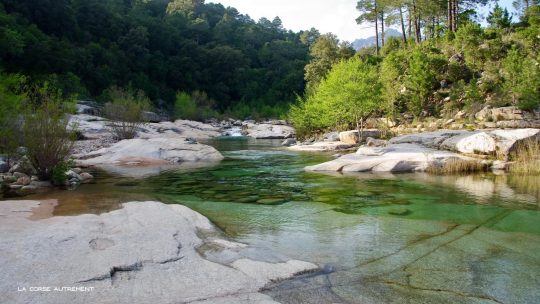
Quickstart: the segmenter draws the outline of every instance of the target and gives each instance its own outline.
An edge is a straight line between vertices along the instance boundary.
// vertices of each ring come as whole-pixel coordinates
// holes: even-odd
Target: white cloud
[[[257,20],[263,16],[271,20],[278,15],[282,20],[285,28],[296,31],[309,29],[313,27],[317,28],[321,33],[331,32],[336,34],[343,40],[353,41],[358,38],[362,38],[373,36],[374,29],[367,25],[357,25],[355,20],[359,13],[356,9],[357,0],[212,0],[207,2],[221,3],[225,6],[229,6],[237,8],[241,14],[249,14],[251,18]]]

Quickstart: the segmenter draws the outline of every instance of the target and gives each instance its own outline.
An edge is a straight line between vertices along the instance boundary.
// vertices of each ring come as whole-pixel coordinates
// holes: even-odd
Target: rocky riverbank
[[[99,215],[83,215],[72,217],[51,217],[55,201],[42,202],[32,201],[0,201],[0,266],[0,289],[3,301],[10,303],[218,303],[274,303],[271,298],[258,292],[266,285],[298,274],[319,269],[315,265],[264,252],[264,261],[257,253],[259,249],[225,239],[205,217],[181,205],[167,205],[156,202],[133,202],[124,204],[122,209]]]
[[[402,135],[386,141],[368,139],[367,144],[359,148],[356,153],[344,155],[332,161],[317,165],[306,167],[307,171],[369,172],[414,172],[425,171],[429,168],[440,168],[453,161],[462,161],[477,162],[494,170],[506,169],[508,165],[508,156],[522,144],[530,140],[540,140],[540,129],[498,129],[473,131],[457,130],[448,130]]]

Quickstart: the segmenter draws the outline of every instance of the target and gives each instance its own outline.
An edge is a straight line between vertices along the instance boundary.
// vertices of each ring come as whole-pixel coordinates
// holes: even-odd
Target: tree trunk
[[[454,16],[453,25],[453,31],[456,32],[458,28],[458,21],[459,21],[458,17],[459,11],[458,4],[458,0],[453,0],[453,5],[454,3],[453,10],[453,18]]]
[[[420,43],[421,39],[420,28],[420,24],[419,17],[417,13],[416,5],[416,1],[413,0],[413,12],[414,18],[415,36],[415,41],[418,45]]]
[[[453,8],[452,10],[453,6],[452,0],[448,0],[447,5],[447,21],[448,31],[454,32],[453,31],[453,13],[452,15]]]
[[[381,44],[384,48],[385,42],[385,33],[384,16],[384,12],[381,12]]]
[[[412,37],[412,16],[410,7],[408,7],[408,34],[409,38]]]
[[[378,57],[379,53],[379,39],[378,22],[378,17],[377,19],[378,14],[378,10],[376,1],[374,2],[375,4],[374,8],[375,10],[375,24],[376,48],[376,54]]]
[[[402,32],[402,36],[404,44],[408,43],[407,42],[407,38],[405,28],[404,18],[403,15],[402,7],[400,6],[399,8],[400,20]]]

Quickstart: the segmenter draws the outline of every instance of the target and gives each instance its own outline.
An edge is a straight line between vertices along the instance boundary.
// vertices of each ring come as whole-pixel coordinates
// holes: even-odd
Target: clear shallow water
[[[540,303],[540,204],[540,177],[529,177],[484,175],[466,176],[438,176],[419,174],[391,175],[360,174],[347,176],[306,173],[302,167],[331,159],[329,155],[293,153],[279,150],[279,141],[256,141],[236,138],[210,142],[226,156],[226,160],[217,166],[187,171],[170,171],[144,179],[126,179],[103,174],[97,184],[84,186],[75,191],[41,194],[32,198],[58,198],[60,203],[54,214],[100,213],[118,208],[118,204],[125,201],[150,199],[183,204],[207,216],[231,238],[261,248],[266,248],[293,258],[317,263],[325,270],[320,273],[307,275],[271,286],[266,292],[279,301],[288,303]]]

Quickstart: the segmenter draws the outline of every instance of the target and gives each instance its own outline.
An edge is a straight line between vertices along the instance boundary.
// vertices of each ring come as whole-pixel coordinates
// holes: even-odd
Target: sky
[[[252,19],[257,20],[264,16],[271,20],[278,15],[283,22],[284,27],[296,31],[305,30],[315,27],[322,33],[331,32],[338,35],[340,39],[352,42],[356,39],[374,36],[374,29],[368,24],[357,25],[355,20],[359,13],[355,10],[356,6],[357,0],[209,0],[205,2],[221,3],[225,6],[236,7],[241,14],[248,14]],[[499,0],[501,6],[506,7],[510,10],[512,9],[511,0]]]

